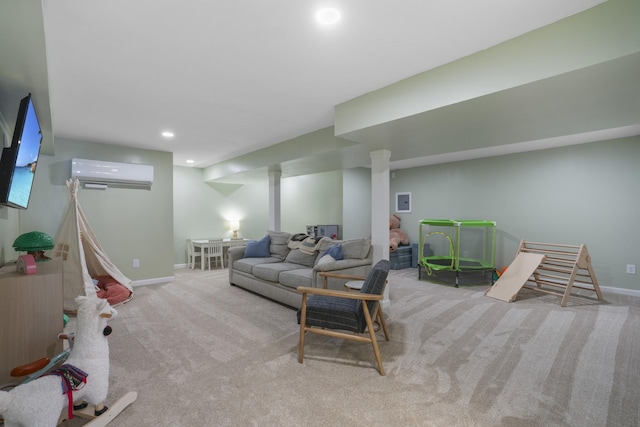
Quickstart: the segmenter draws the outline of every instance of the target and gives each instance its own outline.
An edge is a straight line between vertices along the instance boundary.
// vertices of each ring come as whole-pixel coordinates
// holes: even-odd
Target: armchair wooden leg
[[[377,316],[378,320],[382,327],[385,337],[386,341],[389,341],[389,336],[387,328],[386,323],[382,309],[379,306]]]
[[[384,376],[385,374],[378,345],[377,340],[375,333],[371,316],[369,312],[367,304],[363,302],[362,305],[369,333],[371,342],[376,360],[378,365],[378,368],[380,375]]]
[[[301,308],[300,325],[299,352],[299,363],[303,363],[304,349],[305,332],[306,322],[306,309],[307,295],[303,293],[302,298]]]

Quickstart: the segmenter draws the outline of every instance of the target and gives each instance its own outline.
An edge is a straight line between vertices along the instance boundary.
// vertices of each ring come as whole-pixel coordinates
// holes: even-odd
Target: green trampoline
[[[489,276],[493,281],[493,271],[495,267],[495,253],[496,225],[495,221],[475,220],[424,219],[419,222],[419,242],[418,249],[419,279],[423,279],[425,274],[430,277],[443,280],[455,274],[455,286],[459,287],[460,273],[480,273],[484,279],[485,273],[490,272]]]

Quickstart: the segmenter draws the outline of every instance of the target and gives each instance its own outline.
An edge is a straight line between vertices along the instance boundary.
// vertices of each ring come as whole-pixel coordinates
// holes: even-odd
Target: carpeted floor
[[[387,376],[379,376],[370,345],[312,335],[307,338],[304,364],[297,363],[298,328],[295,311],[228,284],[227,270],[207,271],[176,270],[176,282],[137,288],[134,300],[118,308],[119,316],[111,321],[114,331],[110,338],[111,365],[110,402],[129,391],[138,391],[138,400],[113,421],[114,426],[331,426],[355,425],[398,426],[634,426],[640,425],[640,299],[605,293],[605,303],[572,296],[570,306],[562,309],[556,297],[523,290],[514,304],[484,297],[485,286],[456,288],[417,280],[416,268],[390,272],[390,306],[385,311],[392,341],[386,343],[380,332],[382,356]],[[75,419],[66,426],[77,426]]]

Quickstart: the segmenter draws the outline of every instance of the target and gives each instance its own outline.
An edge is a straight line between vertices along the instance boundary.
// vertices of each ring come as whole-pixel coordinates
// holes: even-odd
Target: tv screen
[[[11,145],[3,150],[0,166],[0,204],[18,208],[26,209],[28,206],[39,155],[42,138],[42,134],[30,94],[21,100]]]

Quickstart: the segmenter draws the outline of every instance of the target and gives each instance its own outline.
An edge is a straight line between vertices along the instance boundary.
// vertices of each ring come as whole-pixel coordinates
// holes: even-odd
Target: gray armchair
[[[389,340],[386,324],[380,305],[387,280],[390,264],[388,260],[382,260],[375,264],[365,279],[361,277],[364,281],[360,292],[354,292],[305,287],[296,288],[302,295],[302,303],[297,315],[300,326],[299,363],[303,363],[305,334],[308,332],[363,342],[371,342],[380,374],[385,375],[384,370],[373,324],[373,319],[377,319],[384,331],[385,339]],[[352,275],[348,279],[355,279]]]

